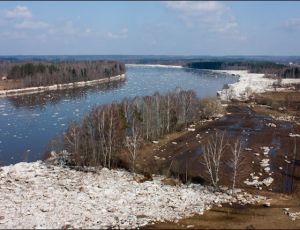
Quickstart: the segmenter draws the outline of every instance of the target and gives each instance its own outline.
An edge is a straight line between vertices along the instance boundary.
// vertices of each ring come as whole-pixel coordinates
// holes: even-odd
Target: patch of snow
[[[287,212],[287,214],[292,221],[294,221],[300,219],[300,212]]]
[[[269,177],[264,179],[260,181],[260,178],[257,176],[255,176],[255,172],[250,174],[252,180],[251,181],[247,178],[244,182],[246,184],[250,186],[254,186],[259,189],[261,190],[263,188],[260,186],[264,185],[267,186],[267,187],[271,185],[274,180],[272,177]],[[260,148],[264,151],[263,153],[266,158],[265,158],[260,161],[260,165],[261,167],[267,174],[271,175],[274,173],[269,171],[271,171],[270,166],[269,160],[270,161],[268,153],[269,153],[270,149],[269,147],[264,147],[266,146]],[[255,155],[259,156],[260,155],[259,153],[255,153]],[[262,173],[259,173],[259,176],[262,176]]]
[[[266,125],[269,127],[277,127],[276,124],[272,123],[267,123]]]
[[[264,185],[268,187],[269,186],[273,183],[274,179],[271,177],[265,178],[264,180],[260,181],[259,182],[258,177],[254,177],[257,178],[252,180],[253,181],[249,181],[249,179],[244,181],[245,184],[249,186],[254,186],[260,189],[262,184],[263,185]]]
[[[300,84],[300,79],[296,79],[290,78],[288,79],[283,79],[281,80],[281,84],[287,85],[290,84]]]
[[[295,116],[286,115],[280,116],[276,116],[270,115],[273,119],[281,121],[294,121],[295,120]]]
[[[270,159],[262,159],[260,163],[261,167],[263,167],[264,168],[269,166],[269,163]]]
[[[269,177],[263,180],[263,185],[264,183],[267,187],[271,185],[274,180],[272,177]]]
[[[264,147],[266,146],[260,148],[264,150],[264,154],[263,152],[264,155],[268,155],[268,154],[270,150],[270,148],[268,147]]]
[[[289,133],[289,136],[292,137],[300,137],[300,134],[297,134]]]

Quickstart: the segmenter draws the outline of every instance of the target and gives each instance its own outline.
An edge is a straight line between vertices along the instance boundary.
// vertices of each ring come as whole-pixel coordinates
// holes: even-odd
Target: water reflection
[[[106,92],[120,88],[125,85],[125,80],[118,82],[112,82],[107,84],[103,84],[95,86],[91,86],[75,88],[55,91],[51,91],[26,95],[14,96],[8,97],[8,101],[16,108],[25,108],[31,110],[39,108],[40,109],[48,105],[55,105],[63,101],[68,101],[72,100],[81,99],[85,97],[89,94],[98,92],[100,91],[105,93]]]

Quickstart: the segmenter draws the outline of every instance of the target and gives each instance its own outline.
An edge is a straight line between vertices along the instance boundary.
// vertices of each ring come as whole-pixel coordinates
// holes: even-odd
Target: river
[[[215,96],[217,91],[221,89],[224,85],[236,82],[238,78],[229,75],[202,70],[197,70],[182,68],[168,68],[156,66],[148,66],[126,65],[126,80],[121,82],[113,83],[91,87],[74,89],[36,94],[3,98],[0,98],[0,165],[6,165],[16,163],[22,161],[33,161],[41,159],[46,149],[50,147],[49,142],[52,138],[63,133],[71,121],[80,119],[94,106],[121,100],[126,97],[150,95],[157,91],[163,94],[168,91],[175,90],[178,86],[182,89],[191,89],[195,91],[199,97]]]

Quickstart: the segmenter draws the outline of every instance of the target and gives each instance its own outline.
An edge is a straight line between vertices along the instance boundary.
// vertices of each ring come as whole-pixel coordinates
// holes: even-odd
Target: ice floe
[[[109,170],[105,168],[94,173],[78,171],[51,165],[39,161],[31,163],[19,163],[15,165],[1,167],[0,172],[0,220],[1,228],[61,228],[67,225],[76,228],[135,228],[149,224],[156,221],[172,221],[195,214],[201,214],[215,204],[239,202],[243,204],[260,202],[264,197],[255,196],[242,192],[234,196],[225,191],[215,192],[209,187],[194,184],[173,186],[162,184],[163,176],[153,176],[153,181],[137,182],[133,174],[122,170]]]

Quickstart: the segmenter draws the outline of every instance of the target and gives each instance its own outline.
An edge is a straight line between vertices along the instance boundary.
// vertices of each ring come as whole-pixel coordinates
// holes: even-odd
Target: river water
[[[182,89],[191,89],[195,91],[199,97],[215,96],[217,91],[227,84],[237,82],[237,78],[229,75],[202,70],[196,70],[181,68],[174,68],[142,66],[136,66],[126,65],[126,80],[121,82],[84,88],[20,96],[3,98],[0,98],[0,165],[6,165],[16,163],[22,161],[33,161],[41,159],[48,146],[49,140],[63,132],[71,121],[81,119],[93,106],[121,100],[126,97],[150,95],[157,91],[163,94],[168,91],[175,90],[178,86]]]

